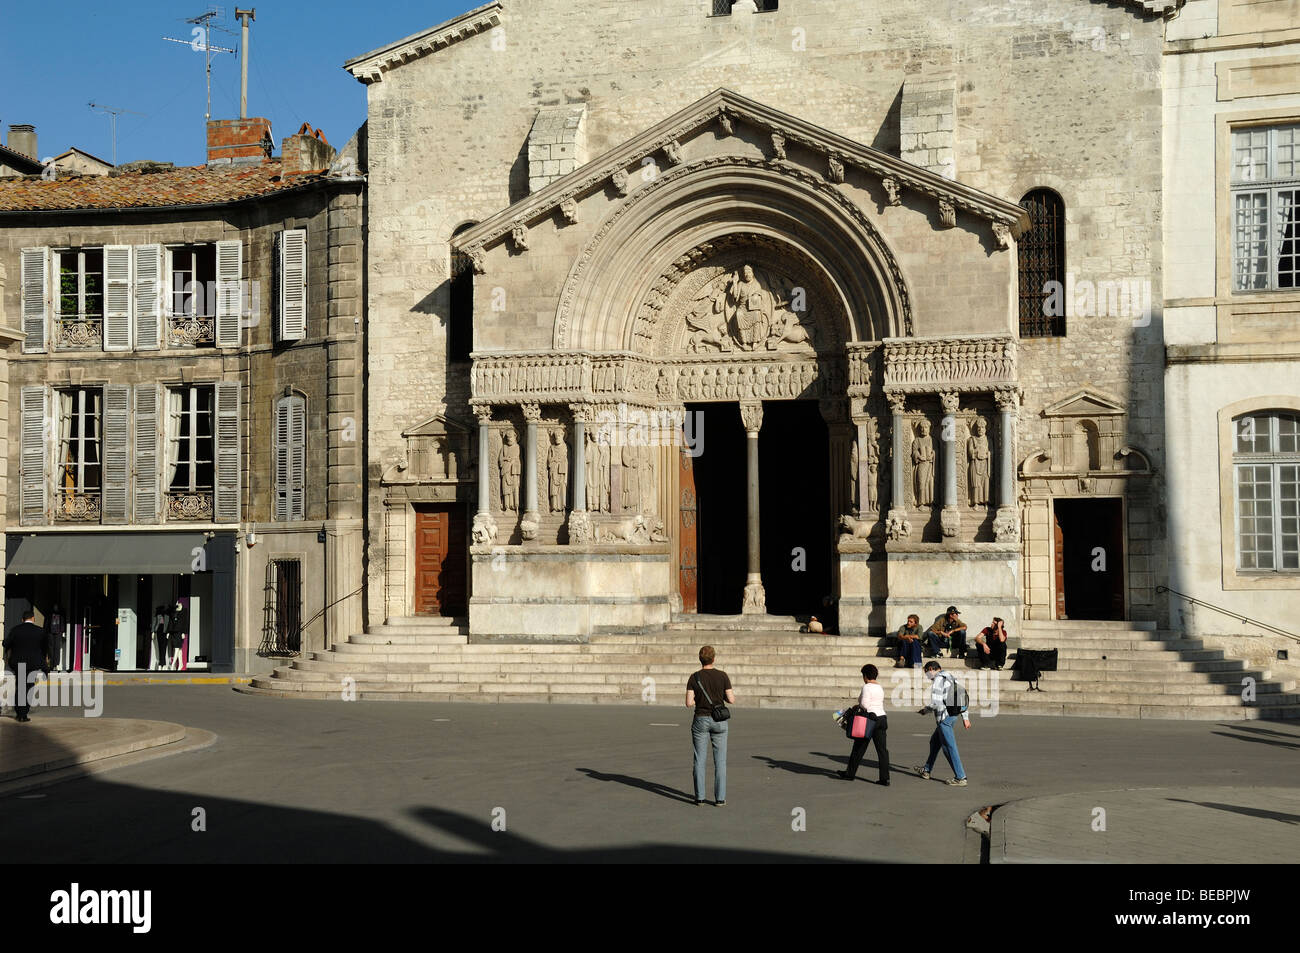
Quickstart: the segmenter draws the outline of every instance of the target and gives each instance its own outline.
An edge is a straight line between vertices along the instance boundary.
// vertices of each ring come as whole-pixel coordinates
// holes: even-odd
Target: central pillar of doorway
[[[742,604],[742,614],[766,614],[765,594],[761,574],[760,544],[759,485],[759,454],[758,439],[763,417],[762,401],[740,403],[740,411],[746,434],[747,466],[747,532],[748,550],[747,573]]]

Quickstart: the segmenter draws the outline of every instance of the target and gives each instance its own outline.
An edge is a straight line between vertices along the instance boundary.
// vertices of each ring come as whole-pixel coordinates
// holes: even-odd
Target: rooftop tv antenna
[[[88,106],[92,109],[106,113],[110,117],[111,123],[112,153],[112,166],[117,167],[116,143],[117,139],[117,119],[120,114],[146,115],[135,111],[89,102]]]
[[[206,12],[195,17],[188,18],[185,22],[195,25],[192,31],[192,37],[188,40],[163,36],[164,40],[189,45],[195,52],[204,52],[207,90],[207,106],[204,120],[211,120],[211,65],[213,53],[236,53],[235,49],[210,45],[210,31],[214,28],[234,36],[233,32],[219,26],[214,27],[211,21],[221,16],[220,8],[210,6]]]

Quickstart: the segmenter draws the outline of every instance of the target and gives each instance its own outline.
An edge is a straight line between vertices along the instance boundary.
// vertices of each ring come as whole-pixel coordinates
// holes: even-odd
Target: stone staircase
[[[795,620],[769,616],[755,620],[677,617],[662,634],[594,635],[588,643],[468,643],[463,620],[426,617],[393,620],[369,633],[292,663],[235,690],[255,694],[339,700],[346,690],[362,700],[636,703],[682,706],[687,678],[695,670],[698,647],[707,642],[718,650],[718,664],[735,682],[740,707],[811,708],[833,711],[855,698],[861,664],[876,658],[890,710],[915,710],[928,702],[928,686],[919,669],[894,669],[885,638],[800,635]],[[1122,622],[1027,622],[1012,641],[1006,670],[983,672],[948,659],[944,667],[958,671],[971,696],[972,715],[998,713],[1192,719],[1300,719],[1300,698],[1293,683],[1282,683],[1174,633]],[[1042,675],[1042,692],[1027,692],[1025,683],[1012,680],[1011,663],[1020,644],[1030,648],[1058,648],[1060,670]],[[1254,702],[1243,702],[1243,679],[1254,679]]]

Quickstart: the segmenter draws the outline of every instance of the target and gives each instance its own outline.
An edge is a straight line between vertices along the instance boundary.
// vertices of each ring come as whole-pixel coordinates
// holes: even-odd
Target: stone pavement
[[[1102,791],[1025,799],[999,807],[992,816],[989,863],[1016,864],[1067,863],[1149,863],[1218,864],[1295,863],[1300,852],[1300,788],[1210,786]]]
[[[850,748],[827,712],[737,708],[730,728],[727,807],[694,807],[690,790],[690,741],[686,710],[660,706],[344,703],[248,696],[220,686],[122,686],[105,692],[104,711],[114,717],[183,723],[218,735],[215,743],[186,757],[162,758],[5,800],[0,812],[0,856],[20,848],[31,829],[41,829],[43,858],[59,862],[501,862],[794,862],[956,863],[979,861],[979,840],[966,829],[967,818],[984,806],[1048,804],[1043,819],[1063,840],[1082,824],[1086,836],[1093,806],[1107,807],[1113,859],[1176,861],[1188,855],[1173,838],[1155,839],[1151,850],[1125,832],[1159,825],[1172,804],[1159,798],[1132,808],[1114,792],[1165,788],[1188,800],[1292,815],[1299,782],[1292,758],[1300,746],[1300,726],[1017,716],[977,717],[958,739],[971,784],[957,789],[941,783],[951,773],[941,758],[930,782],[909,773],[926,756],[933,719],[908,710],[890,712],[891,788],[877,787],[873,750],[853,785],[836,779]],[[1197,838],[1225,829],[1225,851],[1248,834],[1219,826],[1226,819],[1250,829],[1252,839],[1285,841],[1296,828],[1272,816],[1208,808],[1197,822]],[[1273,808],[1240,797],[1254,789],[1280,792]],[[201,806],[211,835],[192,832],[190,819]],[[4,729],[35,728],[61,719],[49,711],[26,727],[4,722]],[[1078,796],[1058,809],[1051,799]],[[507,829],[492,828],[499,814]]]
[[[34,709],[33,719],[24,725],[9,717],[0,719],[0,796],[12,794],[165,755],[196,749],[216,741],[214,734],[200,730],[188,730],[182,725],[161,721],[134,719],[90,717],[41,717],[52,713]]]

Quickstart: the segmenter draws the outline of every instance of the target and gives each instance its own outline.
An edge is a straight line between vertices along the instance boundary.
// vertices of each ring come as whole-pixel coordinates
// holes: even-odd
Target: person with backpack
[[[943,672],[938,661],[929,661],[924,667],[924,674],[931,682],[931,702],[921,713],[932,710],[936,719],[936,728],[930,739],[930,754],[924,766],[915,768],[916,773],[923,779],[929,779],[941,747],[954,772],[955,777],[944,782],[951,786],[967,786],[967,777],[959,755],[953,727],[957,717],[961,717],[965,729],[969,730],[971,726],[968,715],[969,703],[965,690],[951,674]]]
[[[869,742],[874,742],[878,762],[879,778],[877,783],[882,786],[889,786],[889,759],[887,747],[887,717],[884,707],[884,689],[876,682],[879,672],[874,664],[865,664],[861,670],[863,684],[856,707],[867,720],[864,737],[854,739],[847,770],[838,772],[841,779],[853,781]]]
[[[726,759],[729,711],[724,703],[735,704],[735,695],[730,681],[725,672],[714,668],[715,648],[706,645],[700,648],[698,656],[702,667],[688,679],[686,694],[686,706],[694,710],[691,729],[694,753],[693,772],[695,803],[698,807],[704,803],[708,747],[712,747],[714,767],[715,793],[715,805],[720,807],[726,804]]]

